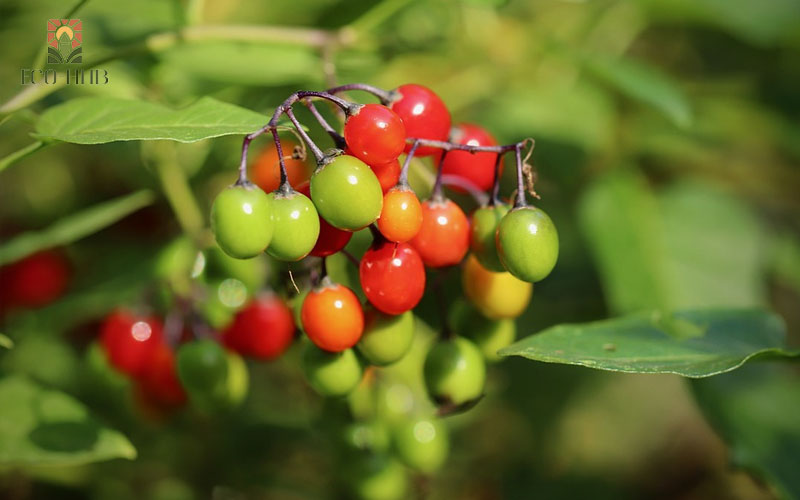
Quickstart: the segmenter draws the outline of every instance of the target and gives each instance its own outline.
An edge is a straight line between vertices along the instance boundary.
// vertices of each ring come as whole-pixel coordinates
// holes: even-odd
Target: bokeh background
[[[351,1],[345,0],[87,1],[74,16],[84,22],[84,61],[90,64],[108,56],[109,85],[63,87],[14,112],[0,124],[0,158],[29,145],[37,116],[49,107],[86,94],[150,100],[178,108],[206,95],[267,114],[295,89],[322,89],[334,83],[364,82],[390,89],[409,81],[430,86],[445,100],[455,120],[482,124],[504,144],[535,136],[538,202],[555,220],[562,244],[558,267],[536,290],[530,309],[518,320],[518,337],[531,335],[551,325],[595,320],[648,308],[736,307],[763,306],[777,311],[788,324],[789,345],[800,346],[800,3],[795,0],[593,0]],[[167,417],[147,415],[124,387],[97,383],[86,354],[103,314],[117,304],[160,304],[156,261],[189,219],[205,216],[215,193],[234,179],[241,137],[226,137],[192,144],[131,142],[91,146],[60,144],[44,149],[0,171],[0,238],[43,227],[62,217],[110,198],[148,187],[157,193],[156,202],[110,227],[61,249],[73,271],[64,299],[38,311],[18,311],[3,318],[3,332],[14,340],[15,348],[0,353],[0,372],[26,375],[44,385],[67,392],[88,405],[99,419],[126,434],[138,450],[138,459],[61,467],[5,466],[0,470],[0,498],[184,499],[195,498],[346,498],[330,437],[321,423],[333,410],[305,386],[294,350],[274,364],[251,364],[251,392],[243,408],[231,415],[210,417],[187,412]],[[669,375],[623,375],[513,358],[491,368],[486,399],[472,411],[449,420],[453,445],[447,466],[433,478],[413,481],[413,495],[435,499],[565,498],[766,499],[799,495],[798,373],[795,365],[754,366],[700,383]],[[0,103],[20,93],[20,69],[30,67],[45,39],[45,21],[70,11],[63,2],[4,0],[0,6]],[[157,36],[191,24],[255,25],[287,28],[253,40],[219,38],[167,43]],[[394,370],[399,390],[417,391],[419,355]],[[729,410],[735,417],[719,428],[701,412],[702,403]],[[430,168],[419,161],[415,183],[424,191]],[[442,317],[424,305],[420,314],[434,329]],[[795,439],[776,439],[775,425]],[[157,166],[166,154],[173,168]],[[419,352],[431,336],[422,331]],[[308,115],[298,110],[302,122],[313,125]],[[185,201],[185,186],[198,202]],[[274,265],[266,281],[281,274]],[[313,137],[326,140],[312,125]]]

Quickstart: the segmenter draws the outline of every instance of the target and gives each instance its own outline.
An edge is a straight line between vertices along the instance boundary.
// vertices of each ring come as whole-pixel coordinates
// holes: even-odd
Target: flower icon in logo
[[[47,26],[47,31],[48,53],[47,62],[56,64],[77,63],[82,63],[82,22],[78,19],[49,19]]]

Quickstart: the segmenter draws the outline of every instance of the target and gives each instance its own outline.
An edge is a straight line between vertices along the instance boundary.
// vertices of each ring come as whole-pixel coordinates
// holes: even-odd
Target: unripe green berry
[[[364,228],[376,220],[382,210],[383,195],[380,183],[370,167],[360,160],[352,156],[344,155],[335,158],[329,163],[319,168],[313,175],[310,182],[311,197],[320,215],[334,227],[345,230],[354,231]]]
[[[544,211],[531,206],[512,209],[501,221],[497,231],[496,241],[501,262],[510,273],[521,280],[529,282],[539,281],[547,276],[555,266],[558,257],[559,245],[557,231],[551,219]]]
[[[439,341],[432,347],[427,356],[424,365],[424,378],[429,395],[436,403],[459,405],[470,402],[482,396],[485,379],[485,364],[482,353],[470,340],[460,337]]]
[[[511,208],[508,204],[502,203],[497,203],[496,205],[480,207],[473,212],[471,220],[470,248],[485,269],[495,272],[504,272],[506,270],[500,260],[497,249],[496,240],[496,234],[499,223]]]
[[[446,428],[440,421],[431,419],[420,419],[405,422],[397,426],[393,434],[393,443],[398,456],[406,465],[423,473],[430,474],[439,470],[446,460],[449,450],[449,441]]]
[[[263,191],[252,183],[247,182],[240,185],[234,185],[225,189],[216,197],[211,210],[211,225],[218,245],[229,255],[236,258],[245,259],[254,257],[264,251],[270,243],[273,233],[273,225],[270,199]]]
[[[277,191],[269,194],[272,204],[274,227],[274,235],[266,252],[277,259],[285,261],[297,261],[306,256],[313,248],[319,235],[320,227],[318,214],[311,200],[301,193],[291,190],[288,194]]]
[[[320,395],[332,397],[339,397],[347,395],[355,389],[361,380],[363,371],[360,362],[352,349],[334,353],[321,350],[310,342],[306,345],[303,357],[303,366],[305,374],[310,384]]]
[[[399,315],[387,315],[371,307],[365,313],[365,328],[364,333],[357,346],[359,350],[371,364],[382,366],[394,363],[402,358],[410,349],[414,334],[414,320],[413,313],[409,311]]]

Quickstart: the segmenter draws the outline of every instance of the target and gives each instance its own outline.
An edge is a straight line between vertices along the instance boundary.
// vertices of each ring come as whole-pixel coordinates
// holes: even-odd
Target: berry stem
[[[494,170],[494,176],[493,185],[490,198],[488,204],[491,208],[502,202],[499,197],[500,185],[500,168],[502,164],[503,153],[497,155]]]
[[[518,143],[515,148],[515,154],[517,174],[517,187],[516,200],[514,204],[514,208],[525,207],[527,203],[525,195],[525,188],[523,172],[523,163],[521,153],[523,143]]]
[[[290,106],[285,112],[287,116],[293,124],[298,133],[306,143],[313,153],[318,165],[322,162],[325,156],[321,150],[308,135],[303,128],[303,127],[296,118]]]
[[[437,174],[435,182],[433,188],[431,199],[436,202],[443,202],[445,198],[443,192],[443,179],[442,168],[444,160],[449,150],[446,149],[441,156],[437,168]],[[417,141],[423,141],[422,139]]]
[[[335,130],[321,114],[312,101],[307,97],[303,102],[322,127],[334,141],[336,147],[344,150],[346,147],[346,143],[344,137]]]
[[[502,154],[513,150],[519,146],[521,147],[525,141],[517,143],[505,145],[487,146],[478,146],[454,143],[450,142],[419,138],[407,138],[406,141],[409,145],[418,142],[422,146],[437,148],[447,152],[455,150],[467,151],[471,153],[486,152]]]
[[[289,183],[282,147],[277,128],[271,129],[271,131],[279,160],[280,176],[280,181],[278,190],[284,193],[286,193],[292,189]]]
[[[407,155],[404,161],[399,178],[398,182],[398,186],[408,187],[408,173],[410,166],[410,164],[419,145],[419,141],[415,141],[412,146]]]
[[[343,92],[355,90],[364,91],[378,97],[382,104],[387,105],[391,103],[394,97],[393,92],[384,90],[377,87],[361,83],[355,83],[352,84],[343,85],[326,90],[330,94],[337,94]]]

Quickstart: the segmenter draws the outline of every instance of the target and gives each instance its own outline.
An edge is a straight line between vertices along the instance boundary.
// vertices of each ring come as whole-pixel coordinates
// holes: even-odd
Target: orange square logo
[[[78,19],[49,19],[47,25],[47,33],[48,51],[47,62],[57,64],[78,63],[82,63],[82,22]]]

